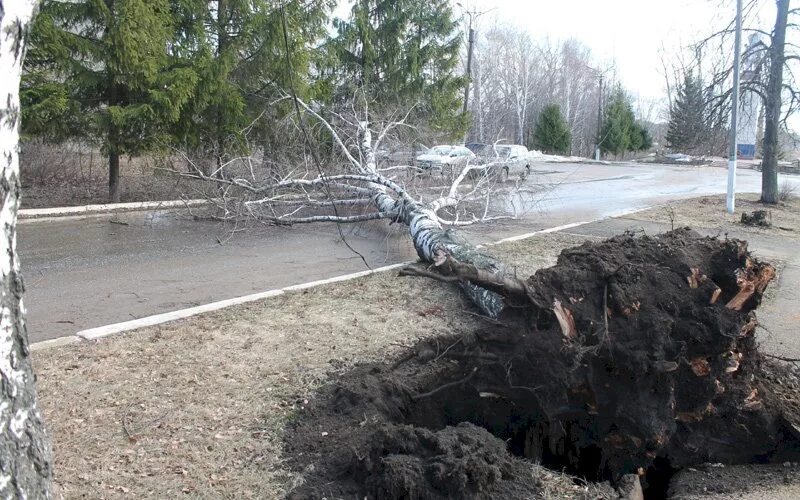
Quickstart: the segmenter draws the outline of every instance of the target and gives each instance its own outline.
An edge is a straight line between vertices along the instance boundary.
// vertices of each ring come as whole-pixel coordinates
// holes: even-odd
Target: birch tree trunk
[[[16,223],[20,192],[18,145],[20,120],[19,87],[25,39],[35,6],[35,0],[0,0],[0,69],[3,75],[0,79],[0,149],[2,169],[0,180],[0,195],[2,199],[0,210],[0,225],[2,229],[0,253],[0,273],[2,280],[2,297],[0,301],[0,426],[0,498],[50,498],[50,487],[52,476],[51,453],[40,412],[37,406],[33,372],[31,366],[22,295],[24,290],[16,247]]]
[[[438,220],[435,207],[427,206],[410,197],[395,197],[388,193],[386,188],[378,186],[373,188],[373,201],[381,212],[395,214],[393,219],[408,226],[411,239],[421,260],[430,263],[441,263],[444,258],[451,257],[455,262],[470,266],[482,276],[482,280],[462,280],[459,285],[471,301],[486,315],[491,318],[497,318],[506,306],[502,296],[486,287],[487,282],[499,282],[505,280],[516,280],[502,263],[484,254],[450,230],[446,230]],[[364,158],[361,168],[363,174],[378,176],[374,151],[372,147],[372,138],[368,125],[365,121],[359,128],[360,149]],[[478,281],[483,281],[483,286],[477,285]],[[460,175],[465,176],[466,171]]]

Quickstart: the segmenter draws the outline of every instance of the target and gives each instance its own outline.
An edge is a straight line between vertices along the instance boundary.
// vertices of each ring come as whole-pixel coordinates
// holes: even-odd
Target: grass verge
[[[57,489],[66,498],[153,497],[273,498],[281,496],[298,478],[281,462],[281,440],[284,424],[304,409],[320,385],[359,362],[380,361],[400,355],[420,338],[471,331],[479,322],[471,307],[453,286],[417,278],[399,278],[394,271],[351,281],[300,291],[90,343],[75,344],[34,353],[40,400],[55,448]],[[490,247],[488,251],[517,267],[519,275],[528,275],[540,267],[551,265],[562,248],[578,244],[586,238],[555,233]]]

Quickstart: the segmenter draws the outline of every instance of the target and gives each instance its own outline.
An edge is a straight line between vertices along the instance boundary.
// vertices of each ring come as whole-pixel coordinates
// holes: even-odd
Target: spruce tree
[[[652,147],[652,138],[649,132],[645,126],[639,123],[635,123],[632,133],[633,141],[634,143],[632,149],[635,151],[646,151]]]
[[[257,133],[259,143],[292,108],[287,101],[275,104],[276,99],[289,91],[290,85],[299,97],[308,99],[320,95],[321,91],[311,79],[311,66],[321,64],[314,46],[325,34],[328,13],[334,2],[325,0],[308,3],[288,2],[281,8],[276,0],[178,0],[176,18],[184,25],[178,34],[177,43],[183,62],[201,73],[197,95],[175,129],[178,142],[196,150],[212,163],[206,167],[212,171],[232,155],[249,152],[245,131]],[[289,65],[283,34],[284,21],[289,44]]]
[[[571,134],[568,125],[561,112],[560,107],[554,103],[546,106],[540,114],[536,124],[533,136],[533,146],[537,149],[550,153],[556,153],[561,154],[565,153],[569,150],[571,143]]]
[[[666,139],[668,145],[673,151],[692,152],[702,149],[708,137],[708,128],[706,112],[706,103],[702,82],[689,71],[685,74],[683,83],[678,90],[677,96],[670,110],[670,117]]]
[[[313,47],[324,35],[328,12],[334,2],[324,0],[307,5],[291,1],[281,10],[275,0],[45,0],[33,25],[22,90],[24,133],[56,142],[79,137],[99,145],[109,158],[110,199],[118,201],[119,156],[144,154],[171,144],[207,159],[209,171],[232,154],[246,152],[245,132],[255,130],[262,135],[290,110],[288,103],[273,105],[274,98],[289,88],[290,74],[294,90],[303,98],[318,92],[309,76],[315,55]],[[286,64],[282,13],[285,17],[290,50],[290,66]],[[256,118],[270,114],[268,118],[256,123]]]
[[[334,21],[339,35],[331,42],[332,56],[328,69],[335,86],[339,88],[339,98],[348,99],[357,91],[363,91],[369,101],[385,108],[415,106],[414,115],[417,119],[424,118],[434,128],[459,135],[466,130],[466,117],[460,113],[461,95],[466,82],[462,76],[456,74],[461,40],[450,3],[444,0],[356,0],[348,19]]]
[[[628,98],[622,89],[617,89],[612,96],[611,100],[607,107],[601,129],[601,139],[600,144],[601,150],[605,153],[611,153],[617,156],[621,155],[630,150],[635,143],[632,137],[635,124],[635,120],[631,105]]]
[[[109,199],[119,201],[119,161],[121,155],[137,155],[158,147],[168,135],[167,124],[176,120],[182,108],[193,95],[198,76],[191,68],[169,68],[166,47],[172,39],[173,20],[169,0],[118,0],[72,1],[44,0],[33,24],[21,91],[24,133],[57,141],[72,138],[83,138],[99,144],[109,160]]]

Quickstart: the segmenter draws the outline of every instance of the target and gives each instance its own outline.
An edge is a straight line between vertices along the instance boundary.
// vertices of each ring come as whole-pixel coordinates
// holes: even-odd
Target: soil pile
[[[767,211],[763,210],[757,210],[750,213],[743,212],[741,218],[741,223],[745,225],[753,226],[770,227],[772,226],[771,218],[771,214]]]
[[[423,343],[393,366],[362,367],[340,379],[288,430],[287,451],[299,468],[305,467],[306,484],[294,491],[296,497],[365,495],[376,498],[529,498],[551,494],[611,498],[617,494],[604,481],[617,482],[624,474],[639,473],[653,491],[666,491],[666,481],[675,468],[705,462],[743,463],[768,458],[796,444],[795,432],[773,390],[773,379],[764,376],[754,334],[757,323],[754,312],[775,269],[752,258],[745,242],[701,237],[686,228],[654,237],[626,235],[565,250],[554,267],[541,270],[526,281],[527,296],[509,294],[502,316],[474,334]],[[562,476],[555,479],[532,461],[600,483],[588,486]]]

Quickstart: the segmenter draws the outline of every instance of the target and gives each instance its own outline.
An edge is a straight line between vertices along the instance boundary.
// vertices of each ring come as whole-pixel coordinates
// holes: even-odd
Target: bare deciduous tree
[[[786,129],[788,117],[800,109],[800,87],[795,80],[796,65],[800,58],[799,45],[787,41],[787,29],[796,30],[798,24],[789,22],[791,17],[800,13],[800,8],[790,8],[790,0],[775,0],[776,11],[774,23],[770,32],[754,24],[759,4],[756,0],[749,0],[743,8],[744,33],[760,37],[760,43],[752,44],[742,53],[745,59],[759,59],[765,71],[761,71],[757,78],[743,79],[742,88],[759,96],[764,105],[764,130],[762,156],[762,183],[761,202],[775,204],[778,200],[778,178],[777,165],[780,154],[779,136],[781,128]],[[718,109],[730,108],[732,63],[729,57],[722,57],[712,73],[710,86],[713,104]],[[715,50],[725,54],[732,52],[728,48],[734,32],[733,20],[729,25],[700,41],[696,46],[696,50],[700,51],[716,42]]]

